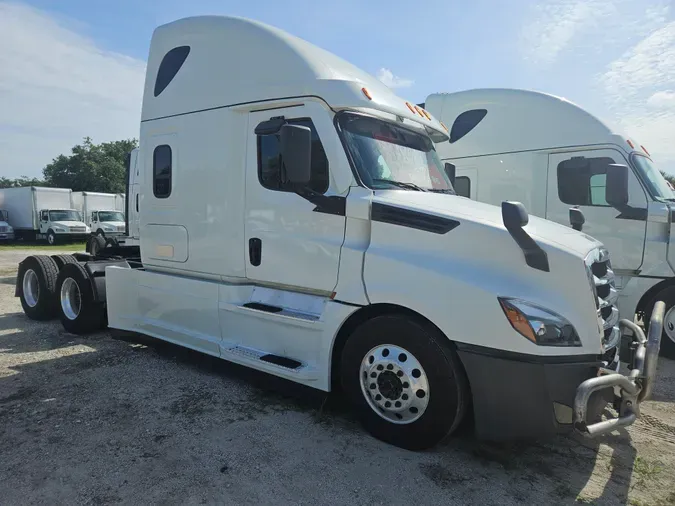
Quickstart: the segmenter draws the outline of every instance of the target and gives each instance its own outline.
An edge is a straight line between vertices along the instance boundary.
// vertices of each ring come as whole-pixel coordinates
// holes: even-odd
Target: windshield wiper
[[[427,191],[427,190],[413,183],[386,179],[373,179],[373,182],[379,182],[388,183],[392,185],[397,186],[401,188],[414,190],[417,191]]]
[[[433,188],[426,190],[428,191],[438,193],[444,193],[454,195],[456,195],[456,193],[453,189],[449,188],[441,189],[443,188]]]

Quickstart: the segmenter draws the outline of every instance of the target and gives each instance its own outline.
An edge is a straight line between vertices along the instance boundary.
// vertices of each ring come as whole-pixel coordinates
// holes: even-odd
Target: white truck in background
[[[8,212],[9,225],[13,227],[16,239],[29,240],[46,240],[51,246],[58,241],[72,240],[77,241],[84,241],[90,233],[89,227],[83,222],[81,214],[71,206],[71,189],[28,186],[24,187],[0,189],[0,207]]]
[[[115,210],[122,212],[125,212],[126,200],[126,194],[124,193],[119,193],[115,194]]]
[[[14,231],[12,226],[8,222],[8,211],[0,208],[0,241],[10,241],[14,239]]]
[[[92,233],[105,237],[113,237],[125,235],[125,220],[123,211],[117,209],[119,197],[118,194],[81,191],[71,193],[72,207],[80,211],[85,221],[90,228]]]
[[[240,18],[204,16],[183,19],[158,27],[152,37],[147,66],[140,131],[140,149],[130,156],[128,203],[139,202],[140,246],[107,247],[96,256],[28,257],[19,265],[16,292],[28,317],[47,320],[56,312],[67,331],[85,334],[105,325],[162,339],[327,392],[340,385],[368,430],[382,440],[410,449],[428,448],[455,431],[470,408],[479,437],[489,439],[542,436],[575,429],[591,437],[634,422],[654,380],[663,305],[654,311],[649,339],[632,322],[618,322],[609,254],[599,241],[568,227],[528,216],[522,204],[504,201],[501,208],[456,197],[432,143],[447,140],[447,131],[431,114],[399,97],[375,78],[330,53],[268,25]],[[628,376],[618,373],[620,329],[632,333],[635,348]],[[618,410],[617,418],[596,421],[608,402]]]
[[[450,140],[436,145],[439,157],[455,167],[455,187],[459,194],[481,202],[497,204],[503,200],[516,200],[524,203],[532,214],[563,224],[569,224],[571,205],[581,210],[585,220],[583,231],[601,241],[612,253],[612,267],[615,274],[620,316],[633,321],[636,315],[648,323],[655,301],[662,300],[667,304],[661,353],[675,359],[675,237],[672,232],[675,209],[675,196],[645,148],[636,141],[616,133],[611,127],[580,107],[560,97],[532,91],[505,89],[477,89],[451,93],[432,94],[425,101],[425,107],[450,128]],[[626,188],[625,197],[614,201],[606,197],[606,191],[611,185]]]

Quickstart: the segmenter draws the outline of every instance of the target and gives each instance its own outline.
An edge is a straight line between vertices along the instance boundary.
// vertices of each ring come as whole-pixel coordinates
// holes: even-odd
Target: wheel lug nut
[[[403,394],[402,397],[403,400],[408,400],[408,398],[409,398],[407,394]]]
[[[391,402],[387,401],[386,403],[385,401],[385,406],[386,408],[390,408],[391,406]]]
[[[372,377],[370,378],[375,378],[377,377],[377,373],[376,372],[372,372],[370,376]]]
[[[404,372],[400,370],[397,372],[397,376],[399,377],[402,377],[404,374]]]

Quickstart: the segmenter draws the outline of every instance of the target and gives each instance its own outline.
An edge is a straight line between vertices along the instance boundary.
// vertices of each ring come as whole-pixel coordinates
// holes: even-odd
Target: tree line
[[[65,188],[69,188],[75,191],[86,191],[110,193],[124,193],[126,188],[126,159],[129,152],[138,146],[137,139],[131,139],[94,144],[90,138],[86,137],[81,144],[75,145],[71,150],[71,155],[60,155],[42,169],[42,178],[32,178],[25,176],[14,178],[0,177],[0,188],[8,188],[26,186],[41,186]]]

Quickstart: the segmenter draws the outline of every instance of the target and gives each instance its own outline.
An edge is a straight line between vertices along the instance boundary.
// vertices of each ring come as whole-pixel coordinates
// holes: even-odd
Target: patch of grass
[[[45,243],[21,242],[15,242],[7,244],[0,244],[0,251],[15,250],[29,250],[33,249],[61,251],[84,252],[86,247],[86,243],[62,243],[51,246]]]
[[[651,462],[639,456],[635,460],[633,466],[633,474],[635,478],[635,482],[631,489],[644,486],[646,482],[654,478],[663,471],[663,466],[658,462]]]

